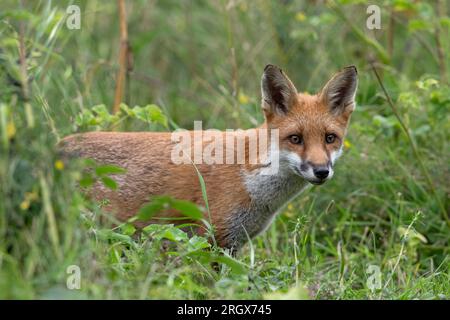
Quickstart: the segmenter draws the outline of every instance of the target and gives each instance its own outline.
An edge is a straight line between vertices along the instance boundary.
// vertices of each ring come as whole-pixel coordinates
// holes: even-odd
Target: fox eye
[[[289,138],[290,142],[294,144],[302,144],[302,138],[298,135],[291,135]]]
[[[334,134],[327,134],[325,138],[326,142],[326,143],[330,144],[334,142],[336,138],[336,135]]]

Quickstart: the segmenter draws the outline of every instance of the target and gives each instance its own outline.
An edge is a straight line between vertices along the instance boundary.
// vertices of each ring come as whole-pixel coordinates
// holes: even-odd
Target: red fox
[[[98,200],[108,199],[107,210],[123,221],[136,215],[139,210],[153,195],[169,195],[177,199],[189,200],[201,206],[205,205],[196,167],[205,181],[210,213],[210,221],[213,226],[216,241],[221,247],[237,250],[251,238],[264,231],[284,204],[297,195],[309,184],[321,184],[333,177],[333,166],[341,154],[349,120],[355,106],[355,95],[357,87],[357,71],[355,66],[346,67],[332,77],[318,94],[312,95],[299,93],[287,75],[278,66],[266,65],[261,80],[262,104],[265,120],[261,126],[252,130],[261,133],[277,130],[277,150],[268,152],[266,163],[253,163],[249,161],[250,139],[244,139],[245,161],[240,163],[198,163],[173,163],[173,151],[177,143],[170,132],[94,132],[71,135],[62,140],[61,147],[64,153],[73,156],[93,159],[100,163],[117,165],[126,169],[126,174],[114,176],[118,186],[117,190],[110,190],[99,184],[94,186],[91,194]],[[276,155],[278,163],[277,171],[269,175],[264,171]],[[249,134],[248,129],[231,134],[238,138]],[[169,219],[180,214],[169,211],[164,215]],[[188,133],[192,138],[197,132],[192,131]],[[197,228],[200,235],[204,232],[202,228]],[[232,157],[238,151],[231,150]],[[146,223],[157,222],[153,220]]]

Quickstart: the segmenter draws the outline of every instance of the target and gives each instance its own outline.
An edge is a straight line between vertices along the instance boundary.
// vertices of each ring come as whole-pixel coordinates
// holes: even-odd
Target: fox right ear
[[[355,106],[355,96],[358,82],[357,75],[357,70],[355,66],[350,66],[343,69],[332,77],[320,92],[320,95],[322,99],[329,107],[332,112],[336,114],[341,114],[345,112],[350,113],[352,112]]]
[[[270,64],[265,67],[261,82],[262,100],[262,107],[266,114],[274,113],[280,115],[285,115],[291,106],[297,94],[297,90],[291,81],[283,72],[279,67]]]

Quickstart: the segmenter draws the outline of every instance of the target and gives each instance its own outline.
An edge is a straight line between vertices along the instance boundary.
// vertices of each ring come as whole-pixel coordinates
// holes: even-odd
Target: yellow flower
[[[22,201],[20,205],[20,209],[24,211],[28,209],[30,206],[30,201],[26,199]]]
[[[240,104],[248,104],[250,99],[249,98],[248,96],[242,93],[239,93],[238,100]]]
[[[10,140],[15,136],[16,132],[16,128],[14,122],[10,121],[7,125],[6,128],[6,134],[8,139]]]
[[[57,170],[62,171],[64,169],[64,165],[63,161],[59,160],[57,160],[54,165]]]
[[[284,215],[291,218],[294,217],[295,213],[294,207],[292,203],[289,203],[287,206],[285,212],[284,210]]]
[[[349,140],[344,140],[344,146],[347,150],[348,149],[351,147],[351,142],[350,144]]]
[[[31,201],[36,201],[38,199],[38,195],[37,193],[33,191],[34,192],[26,192],[25,194],[25,198]]]
[[[300,11],[296,13],[295,18],[297,21],[301,22],[306,20],[306,14],[305,16],[304,12]]]

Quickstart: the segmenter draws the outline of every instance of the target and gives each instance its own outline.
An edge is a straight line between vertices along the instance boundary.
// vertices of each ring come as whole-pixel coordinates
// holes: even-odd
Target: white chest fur
[[[262,174],[261,170],[256,170],[245,174],[245,186],[252,200],[256,206],[265,206],[271,209],[274,213],[277,211],[292,198],[298,195],[308,184],[304,179],[289,170],[281,170],[276,174],[270,175]]]
[[[250,196],[251,200],[250,206],[236,211],[230,224],[229,240],[233,247],[239,247],[249,239],[264,231],[269,226],[273,219],[283,206],[293,198],[303,191],[308,184],[305,180],[291,171],[287,170],[280,170],[277,174],[269,175],[263,174],[261,170],[257,169],[250,172],[243,172],[243,178],[246,189]]]

